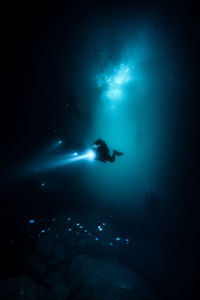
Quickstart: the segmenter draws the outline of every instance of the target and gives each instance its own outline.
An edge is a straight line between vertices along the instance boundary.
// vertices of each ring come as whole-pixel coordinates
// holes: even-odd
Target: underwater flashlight
[[[86,157],[90,160],[94,160],[96,156],[95,152],[92,150],[88,150],[86,154]]]

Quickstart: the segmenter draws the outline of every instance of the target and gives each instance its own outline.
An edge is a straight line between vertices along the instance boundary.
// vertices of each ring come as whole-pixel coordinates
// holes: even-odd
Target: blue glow
[[[112,98],[116,99],[121,97],[122,95],[122,90],[118,88],[110,88],[106,93],[106,94],[108,97],[114,99]]]
[[[52,218],[52,221],[55,222],[56,220],[56,218]]]
[[[55,150],[58,146],[62,144],[64,142],[60,139],[58,140],[52,145],[47,149],[47,152],[51,152]]]
[[[79,156],[77,152],[75,156],[75,153],[62,155],[55,157],[50,160],[40,162],[40,163],[32,168],[32,171],[37,173],[45,170],[49,170],[64,166],[71,163],[82,160],[90,160],[90,161],[94,160],[96,155],[94,151],[91,149],[90,149],[84,153],[80,155]],[[41,183],[41,187],[45,189],[46,185],[45,183]]]
[[[98,230],[101,231],[104,229],[100,226],[98,226]]]
[[[64,221],[63,219],[64,230],[64,234],[68,234],[69,232],[69,237],[74,235],[78,237],[84,237],[85,239],[87,235],[90,236],[95,243],[98,242],[97,244],[102,243],[102,245],[113,246],[113,247],[121,245],[122,244],[114,241],[123,241],[124,245],[128,245],[129,243],[129,238],[124,238],[126,237],[121,238],[115,232],[115,236],[110,238],[108,241],[106,235],[105,237],[103,233],[99,234],[98,232],[94,233],[88,232],[88,229],[85,229],[84,226],[77,222],[78,219],[76,219],[76,222],[72,222],[75,221],[69,217],[65,216]],[[50,233],[53,229],[49,227],[45,228],[44,226],[46,225],[47,227],[47,223],[45,223],[43,226],[44,229],[40,230],[40,232],[36,234],[40,237],[45,233],[48,234],[48,232]],[[101,223],[99,222],[101,225],[96,224],[97,231],[101,231],[106,228],[102,228],[107,224],[104,222]],[[55,237],[56,239],[61,237],[61,235],[56,234]],[[70,221],[70,223],[66,223],[66,219]],[[56,218],[51,218],[51,220],[56,220]],[[35,221],[32,219],[28,220],[31,221]],[[85,236],[84,232],[85,233],[87,234]],[[106,237],[106,242],[105,240]]]
[[[111,75],[101,75],[97,77],[97,82],[98,86],[104,90],[106,96],[111,99],[118,99],[122,97],[123,93],[122,89],[126,83],[127,83],[131,80],[130,67],[124,64],[120,64],[119,67],[114,69]]]
[[[87,156],[89,160],[94,160],[96,156],[95,152],[92,150],[88,150],[86,154],[86,156]]]
[[[35,220],[34,219],[30,219],[29,222],[31,224],[35,223]]]
[[[123,64],[121,64],[117,72],[112,79],[113,84],[120,85],[121,85],[129,81],[130,79],[130,72],[129,67]]]

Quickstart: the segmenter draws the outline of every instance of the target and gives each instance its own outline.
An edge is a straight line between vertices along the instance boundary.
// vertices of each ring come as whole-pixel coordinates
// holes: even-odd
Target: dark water
[[[154,3],[94,4],[57,6],[23,7],[5,7],[2,36],[3,46],[2,63],[3,83],[1,95],[2,101],[2,176],[0,220],[1,224],[1,280],[8,280],[0,283],[0,299],[39,299],[43,297],[50,299],[152,299],[191,298],[197,282],[197,261],[198,253],[195,242],[198,237],[197,155],[198,127],[198,45],[199,25],[195,7],[191,4],[163,2],[159,5]],[[111,150],[116,149],[125,153],[113,163],[85,159],[75,160],[74,152],[80,158],[98,137],[104,139]]]

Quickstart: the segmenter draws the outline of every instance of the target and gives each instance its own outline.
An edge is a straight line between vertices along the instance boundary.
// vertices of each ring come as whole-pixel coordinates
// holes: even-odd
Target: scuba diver
[[[122,156],[123,154],[124,153],[114,150],[113,151],[112,157],[110,154],[110,151],[107,145],[103,140],[99,138],[92,146],[92,150],[94,151],[96,155],[95,159],[101,161],[105,163],[108,161],[110,162],[114,162],[116,156]]]

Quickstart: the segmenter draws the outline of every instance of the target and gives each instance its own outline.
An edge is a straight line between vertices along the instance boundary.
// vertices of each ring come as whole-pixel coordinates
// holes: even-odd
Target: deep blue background
[[[20,5],[4,8],[2,23],[2,37],[3,51],[1,56],[2,68],[1,110],[2,114],[1,123],[2,160],[1,217],[3,242],[13,232],[13,228],[25,215],[48,215],[70,211],[80,212],[97,211],[115,214],[117,218],[117,226],[130,231],[134,224],[146,223],[148,228],[151,223],[155,234],[163,239],[185,257],[184,272],[192,272],[196,260],[197,250],[195,243],[198,233],[198,196],[196,187],[199,179],[197,163],[198,151],[198,99],[199,95],[198,82],[198,46],[199,26],[196,10],[193,4],[174,3],[170,4],[166,1],[159,5],[151,2],[138,4],[130,3],[119,4],[115,3],[110,4],[98,3],[70,6],[38,6],[33,3],[31,7]],[[11,173],[40,152],[55,139],[62,138],[67,151],[90,145],[94,139],[100,137],[106,139],[112,149],[116,147],[125,152],[125,156],[114,165],[80,164],[39,176],[15,178]],[[135,55],[133,59],[136,66],[136,82],[130,87],[124,100],[123,98],[114,112],[95,86],[95,77],[110,54],[114,57],[112,62],[113,66],[130,56],[126,53],[127,43]],[[77,105],[80,113],[66,111],[65,104],[75,93],[77,97]],[[44,179],[47,183],[47,190],[41,190],[40,184]],[[191,264],[186,261],[192,255],[194,259]],[[104,50],[103,60],[101,54]],[[126,132],[125,138],[122,131]],[[115,121],[118,127],[116,131]]]

